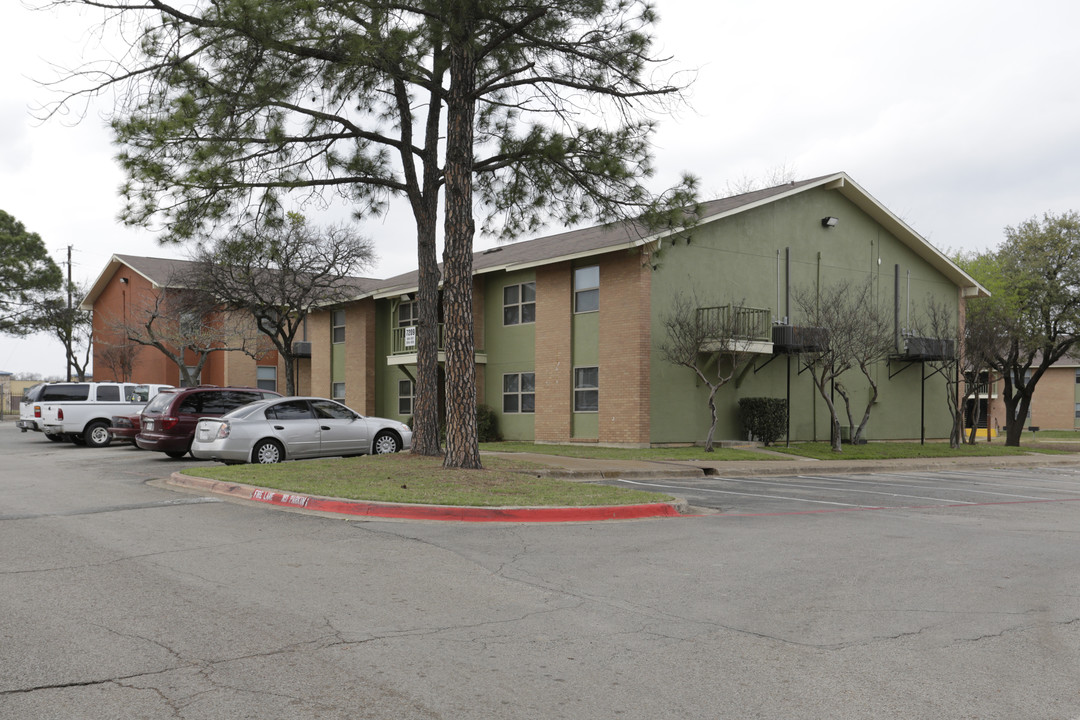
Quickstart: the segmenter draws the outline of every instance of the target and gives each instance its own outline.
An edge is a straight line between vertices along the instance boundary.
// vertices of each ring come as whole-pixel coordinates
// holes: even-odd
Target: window
[[[75,402],[88,400],[90,387],[88,384],[78,384],[74,385],[54,385],[46,386],[41,395],[40,402]]]
[[[314,416],[310,407],[306,400],[298,400],[278,403],[268,408],[265,412],[266,417],[284,421],[287,420],[313,420]]]
[[[345,310],[336,310],[331,313],[331,322],[332,344],[339,344],[345,342]]]
[[[575,368],[574,375],[574,412],[598,412],[598,367]]]
[[[1075,417],[1080,420],[1080,403],[1076,403],[1075,406]]]
[[[398,385],[399,403],[398,414],[404,416],[413,414],[413,404],[415,389],[414,381],[408,380],[399,380]]]
[[[120,398],[120,388],[117,386],[98,386],[97,400],[101,402],[119,402]]]
[[[187,366],[188,373],[192,378],[192,382],[190,385],[185,382],[182,376],[180,380],[180,387],[184,387],[197,386],[201,384],[201,373],[197,371],[197,368],[193,366]]]
[[[1075,370],[1076,384],[1080,384],[1080,369]]]
[[[515,325],[535,322],[535,281],[516,285],[511,285],[504,287],[504,325]]]
[[[574,273],[574,313],[593,312],[599,310],[599,265],[577,268]]]
[[[397,327],[403,327],[413,326],[418,324],[418,303],[414,302],[403,302],[398,306],[397,317]]]
[[[344,400],[346,391],[344,382],[333,382],[331,395],[332,399],[339,400]]]
[[[318,418],[352,420],[357,418],[357,415],[348,408],[338,403],[326,400],[311,400],[310,403]]]
[[[277,377],[277,366],[259,366],[257,369],[257,387],[262,390],[276,391]]]
[[[503,374],[503,413],[535,413],[535,375],[531,372]]]

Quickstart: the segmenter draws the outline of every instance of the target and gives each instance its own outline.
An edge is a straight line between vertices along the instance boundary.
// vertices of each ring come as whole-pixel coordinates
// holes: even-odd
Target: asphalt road
[[[0,426],[0,718],[230,718],[650,718],[1080,718],[1080,507],[1075,475],[1061,470],[1000,474],[774,479],[778,485],[732,484],[717,513],[690,518],[566,525],[468,524],[343,520],[174,492],[148,482],[186,464],[126,448],[88,449],[56,444]]]

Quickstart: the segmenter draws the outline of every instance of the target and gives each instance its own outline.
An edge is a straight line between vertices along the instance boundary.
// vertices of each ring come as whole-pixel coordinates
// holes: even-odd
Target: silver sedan
[[[197,425],[191,451],[196,458],[216,460],[227,463],[274,463],[289,459],[367,454],[391,453],[411,448],[412,432],[408,426],[398,421],[376,417],[365,417],[342,404],[329,399],[312,397],[287,397],[258,401],[238,408],[220,417],[200,419]]]

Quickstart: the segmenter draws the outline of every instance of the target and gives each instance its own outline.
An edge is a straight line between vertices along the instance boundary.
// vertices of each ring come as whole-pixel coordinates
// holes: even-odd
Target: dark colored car
[[[173,458],[184,457],[190,450],[198,420],[202,418],[215,418],[244,405],[259,400],[281,397],[279,393],[247,387],[200,386],[163,391],[156,396],[144,407],[140,416],[140,427],[135,439],[136,445],[143,449],[163,452]]]
[[[111,424],[108,430],[112,443],[122,443],[129,442],[134,444],[141,426],[141,415],[135,413],[134,415],[116,416],[112,416],[111,420]]]

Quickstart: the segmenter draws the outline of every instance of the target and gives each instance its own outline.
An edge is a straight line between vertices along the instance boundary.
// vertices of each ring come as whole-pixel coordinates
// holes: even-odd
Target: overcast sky
[[[722,193],[732,181],[765,176],[782,166],[801,179],[843,171],[941,250],[990,248],[1001,241],[1003,228],[1044,212],[1080,209],[1080,60],[1080,2],[1065,0],[954,2],[947,0],[898,2],[771,0],[702,3],[679,0],[654,0],[661,17],[658,42],[683,67],[697,70],[690,109],[663,121],[657,139],[657,166],[662,180],[672,180],[685,170],[700,177],[705,197]],[[119,172],[101,106],[76,125],[55,119],[42,125],[28,111],[51,97],[34,79],[50,78],[49,61],[70,65],[93,43],[86,37],[95,15],[29,11],[17,0],[4,0],[0,49],[0,207],[40,234],[59,263],[72,245],[74,279],[89,282],[97,277],[113,253],[183,258],[184,249],[159,246],[152,234],[117,224]],[[415,268],[408,208],[394,206],[387,218],[367,223],[362,230],[376,241],[381,260],[365,274],[385,278]],[[63,348],[47,338],[15,339],[0,335],[0,370],[64,374]],[[478,239],[478,249],[494,244]]]

